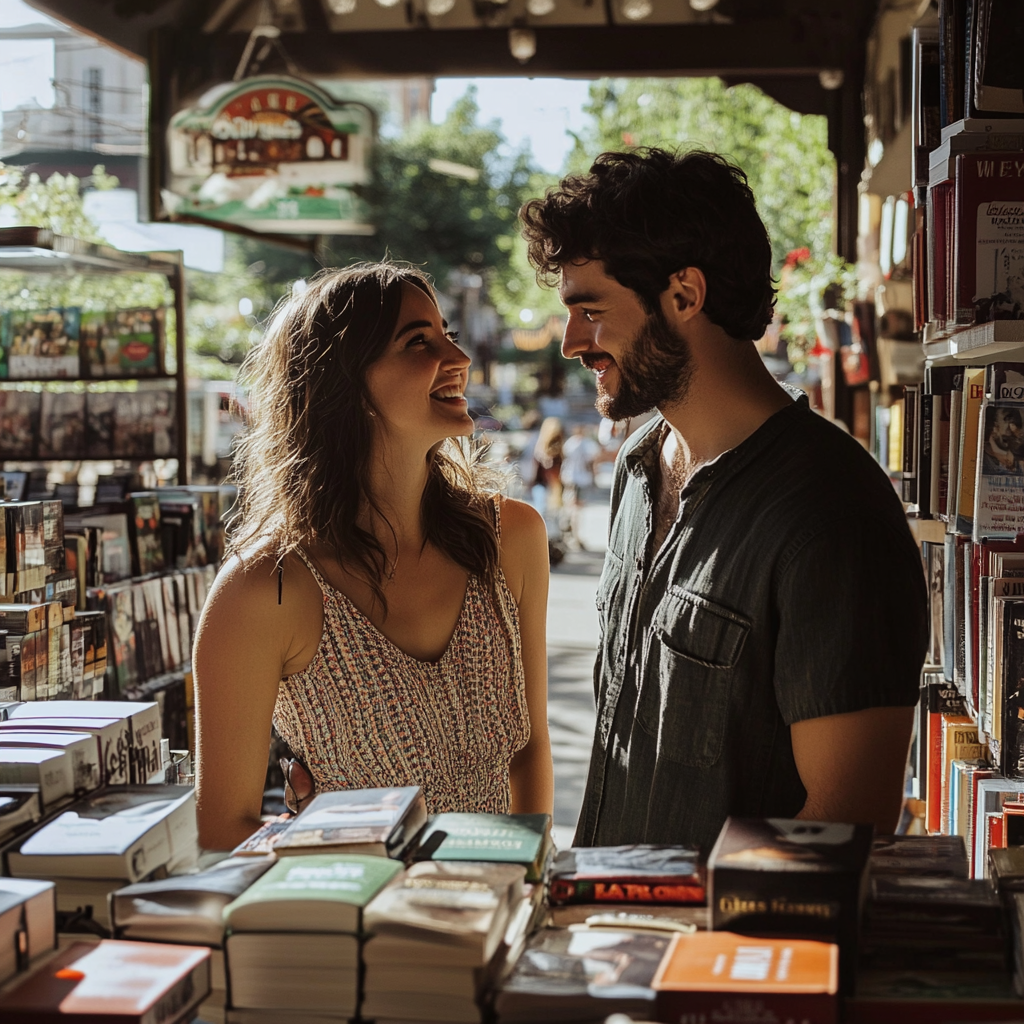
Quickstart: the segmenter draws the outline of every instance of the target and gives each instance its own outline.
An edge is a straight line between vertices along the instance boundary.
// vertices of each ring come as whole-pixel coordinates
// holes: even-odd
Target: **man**
[[[775,382],[753,346],[772,318],[771,246],[743,172],[712,153],[673,155],[657,149],[600,156],[587,175],[572,177],[522,209],[523,229],[538,276],[556,283],[569,316],[561,351],[595,371],[601,414],[618,421],[656,407],[659,415],[626,442],[617,459],[608,550],[597,599],[603,634],[595,675],[598,725],[576,844],[601,845],[643,842],[695,844],[708,851],[728,814],[874,823],[884,833],[895,829],[927,635],[926,592],[920,557],[889,479],[858,443]]]

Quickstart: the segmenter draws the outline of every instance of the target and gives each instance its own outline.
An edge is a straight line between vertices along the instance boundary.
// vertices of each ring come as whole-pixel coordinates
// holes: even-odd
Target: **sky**
[[[535,161],[543,170],[558,174],[573,144],[567,130],[578,131],[584,123],[583,106],[588,98],[589,81],[542,78],[439,78],[432,102],[432,121],[441,122],[452,104],[463,95],[470,84],[476,84],[481,123],[497,118],[502,122],[502,132],[512,147],[517,147],[524,140],[529,140]]]
[[[536,162],[543,170],[558,173],[573,144],[567,130],[579,130],[584,120],[582,108],[588,97],[589,83],[585,81],[539,78],[440,78],[437,83],[432,105],[432,119],[441,121],[454,101],[463,95],[470,84],[476,84],[482,123],[497,119],[501,121],[501,131],[514,149],[527,139]],[[35,101],[42,106],[53,105],[53,91],[50,82],[53,72],[52,43],[44,40],[0,41],[0,111]],[[0,0],[0,29],[32,23],[46,23],[52,21],[20,0]]]

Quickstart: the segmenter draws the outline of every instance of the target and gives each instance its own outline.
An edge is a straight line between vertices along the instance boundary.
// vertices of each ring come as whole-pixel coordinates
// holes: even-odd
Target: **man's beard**
[[[666,323],[661,310],[650,314],[616,363],[619,380],[617,394],[611,395],[598,384],[597,410],[607,419],[619,421],[644,414],[655,408],[683,401],[689,389],[693,372],[689,344]]]

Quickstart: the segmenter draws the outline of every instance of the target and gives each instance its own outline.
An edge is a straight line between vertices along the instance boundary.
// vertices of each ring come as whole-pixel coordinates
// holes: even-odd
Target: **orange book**
[[[73,1024],[76,1020],[109,1024],[173,1024],[192,1019],[195,1010],[210,991],[210,952],[209,948],[145,942],[105,940],[97,944],[75,943],[41,964],[18,985],[6,991],[0,1003],[0,1022],[12,1024]]]
[[[950,766],[952,760],[988,759],[988,750],[986,745],[979,742],[977,727],[975,720],[967,716],[942,714],[940,718],[939,730],[940,736],[939,767],[939,785],[937,791],[940,797],[939,806],[939,819],[934,829],[929,818],[929,831],[946,833],[949,819]],[[930,776],[929,781],[929,794],[931,780]]]
[[[662,1021],[732,1020],[737,1003],[742,1002],[746,1020],[796,1020],[810,1024],[835,1024],[838,1020],[838,976],[839,950],[836,944],[813,941],[753,938],[726,932],[700,932],[675,936],[651,984],[656,993],[656,1019]]]

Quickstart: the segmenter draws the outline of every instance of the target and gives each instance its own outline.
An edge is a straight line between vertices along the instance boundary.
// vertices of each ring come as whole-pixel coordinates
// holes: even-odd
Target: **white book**
[[[71,756],[66,750],[47,748],[15,747],[2,747],[0,751],[0,783],[27,783],[39,786],[41,800],[44,806],[49,806],[65,797],[73,795],[73,768]]]
[[[197,834],[194,790],[187,787],[153,785],[117,790],[103,790],[84,798],[30,836],[19,849],[8,854],[8,868],[15,877],[119,879],[135,882],[168,863],[195,844]]]
[[[55,911],[55,885],[52,881],[0,877],[0,898],[10,894],[20,899],[24,906],[25,921],[28,939],[27,954],[30,960],[57,947]]]
[[[29,702],[12,713],[11,720],[22,718],[106,718],[127,720],[129,727],[129,749],[130,781],[134,784],[149,782],[151,778],[163,777],[163,769],[160,755],[161,723],[159,705],[154,702],[104,701],[39,701]]]
[[[24,716],[5,722],[0,722],[0,732],[19,729],[40,729],[48,732],[67,731],[77,733],[89,733],[96,738],[101,774],[101,785],[127,785],[130,781],[130,763],[129,759],[130,741],[129,722],[125,719],[103,718],[61,718]],[[83,701],[88,707],[93,702]]]
[[[0,842],[6,841],[6,837],[41,819],[42,809],[38,786],[26,784],[0,784]]]
[[[49,731],[39,728],[31,729],[0,729],[0,759],[4,748],[15,746],[64,750],[70,754],[72,762],[74,792],[81,794],[97,789],[101,784],[101,775],[98,743],[93,735],[86,733]]]

